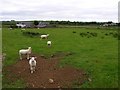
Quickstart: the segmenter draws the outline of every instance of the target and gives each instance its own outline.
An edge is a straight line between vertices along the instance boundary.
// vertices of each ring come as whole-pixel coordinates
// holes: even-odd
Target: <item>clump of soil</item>
[[[87,79],[87,77],[84,71],[79,69],[76,69],[70,66],[61,67],[61,69],[58,65],[59,62],[61,57],[59,56],[55,56],[48,59],[46,59],[42,57],[39,55],[34,54],[32,55],[37,57],[36,61],[37,61],[36,71],[32,74],[30,72],[28,60],[24,57],[23,60],[17,60],[19,61],[15,64],[11,66],[9,66],[3,69],[3,73],[5,69],[6,71],[10,72],[6,77],[12,80],[13,81],[17,80],[18,79],[23,79],[26,83],[27,88],[59,88],[68,87],[72,87],[74,81],[77,81],[79,84],[80,85],[84,83]]]

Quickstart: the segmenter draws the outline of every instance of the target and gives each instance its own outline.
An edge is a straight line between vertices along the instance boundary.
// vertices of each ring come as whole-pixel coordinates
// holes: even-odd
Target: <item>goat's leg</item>
[[[42,37],[39,39],[42,40]]]
[[[31,70],[31,73],[33,73],[33,70]]]
[[[22,60],[22,56],[20,52],[19,54],[20,58],[20,60]]]
[[[27,59],[29,59],[29,54],[27,54]]]
[[[33,72],[33,67],[31,65],[30,70],[32,74]]]
[[[33,71],[35,71],[35,65],[33,68]]]

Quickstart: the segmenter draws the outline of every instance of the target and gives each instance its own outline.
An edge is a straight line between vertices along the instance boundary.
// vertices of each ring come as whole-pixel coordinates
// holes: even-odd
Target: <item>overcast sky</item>
[[[57,20],[82,21],[109,21],[118,22],[118,3],[120,0],[0,0],[0,6],[1,12],[0,16],[1,20]]]

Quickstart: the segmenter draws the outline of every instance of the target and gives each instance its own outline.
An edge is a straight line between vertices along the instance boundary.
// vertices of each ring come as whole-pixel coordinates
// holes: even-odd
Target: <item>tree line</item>
[[[58,21],[54,21],[50,20],[52,21],[42,21],[40,22],[49,22],[50,25],[73,25],[77,26],[82,25],[98,25],[109,24],[114,23],[112,21],[104,22],[99,22],[93,21],[89,22],[85,22],[73,21],[74,22],[70,21],[60,21],[56,20]],[[2,21],[2,25],[5,26],[15,26],[16,24],[17,22],[18,24],[18,21],[12,20],[10,21]],[[33,22],[34,25],[38,25],[38,24],[40,21],[36,20],[32,21],[28,21],[30,22]],[[116,25],[120,26],[120,23],[116,23]],[[19,22],[20,22],[20,21],[19,20]],[[21,20],[21,22],[22,22],[22,21]]]

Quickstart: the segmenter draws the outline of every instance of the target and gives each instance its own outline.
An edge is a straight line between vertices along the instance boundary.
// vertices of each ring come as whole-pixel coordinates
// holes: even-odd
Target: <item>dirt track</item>
[[[10,72],[10,74],[6,76],[13,81],[17,80],[18,79],[22,79],[26,82],[27,88],[59,88],[68,87],[72,87],[73,83],[77,81],[77,84],[81,85],[82,84],[87,80],[87,77],[84,71],[79,69],[76,69],[72,67],[68,66],[62,67],[61,68],[58,66],[59,60],[62,58],[59,56],[55,56],[48,59],[44,59],[46,58],[39,56],[41,55],[36,55],[34,54],[32,55],[37,57],[36,62],[37,60],[37,65],[36,70],[32,75],[30,72],[28,61],[28,60],[24,58],[23,60],[17,60],[19,61],[15,64],[11,66],[4,68],[3,73],[5,69],[6,71]],[[53,81],[53,83],[51,83],[50,84],[49,79],[52,79]]]

